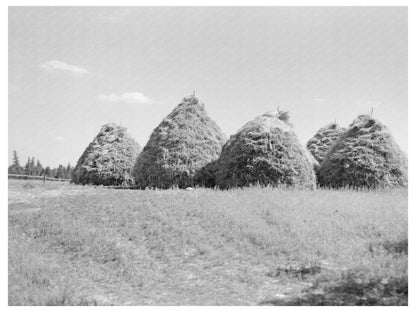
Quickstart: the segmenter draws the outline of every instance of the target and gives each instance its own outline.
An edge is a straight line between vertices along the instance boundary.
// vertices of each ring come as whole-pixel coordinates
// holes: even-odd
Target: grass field
[[[156,191],[122,190],[78,186],[57,182],[44,185],[40,182],[9,180],[9,305],[283,305],[375,305],[406,305],[408,300],[407,205],[407,190],[395,190],[366,192],[321,190],[313,191],[287,190],[255,187],[242,190],[222,191],[205,189]]]

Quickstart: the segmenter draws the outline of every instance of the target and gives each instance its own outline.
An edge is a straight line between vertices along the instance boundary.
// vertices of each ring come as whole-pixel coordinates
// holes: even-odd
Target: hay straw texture
[[[316,183],[316,177],[313,169],[314,163],[313,157],[300,143],[288,119],[287,113],[281,112],[268,112],[247,123],[234,135],[233,134],[224,147],[217,164],[217,183],[220,188],[242,187],[254,184],[277,186],[281,185],[314,188]]]
[[[72,174],[72,182],[78,184],[111,185],[123,185],[127,186],[132,185],[134,181],[131,175],[132,168],[140,151],[140,147],[136,141],[127,134],[127,129],[110,123],[103,126],[98,134],[89,145],[80,158]]]
[[[195,96],[188,96],[153,130],[149,140],[137,160],[134,170],[134,177],[138,188],[162,188],[164,189],[174,187],[185,188],[189,186],[204,185],[204,174],[199,174],[198,179],[195,179],[196,174],[205,166],[218,158],[226,139],[220,128],[207,114],[204,108],[204,104]]]
[[[385,125],[367,115],[360,115],[353,122],[348,129],[333,146],[324,160],[318,172],[318,178],[320,186],[339,188],[339,187],[370,188],[406,186],[408,181],[407,166],[407,156],[403,153],[395,142],[390,132]]]
[[[327,154],[332,146],[340,137],[344,133],[346,129],[341,127],[337,123],[332,123],[318,130],[316,134],[307,142],[307,147],[311,154],[312,154],[319,164],[321,164]]]

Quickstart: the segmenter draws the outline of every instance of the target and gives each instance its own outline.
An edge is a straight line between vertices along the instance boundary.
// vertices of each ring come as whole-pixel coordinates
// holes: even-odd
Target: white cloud
[[[322,103],[327,102],[327,99],[323,98],[313,98],[314,103],[315,102]]]
[[[51,73],[51,72],[62,71],[70,73],[77,74],[81,75],[90,73],[86,69],[78,66],[67,64],[63,62],[56,60],[52,60],[44,63],[39,66],[45,71]]]
[[[123,93],[119,95],[115,94],[98,94],[96,98],[101,101],[112,102],[117,103],[121,103],[142,104],[149,104],[153,102],[153,100],[147,97],[141,93],[139,92],[126,92],[128,93]]]
[[[61,136],[57,136],[59,137],[56,137],[55,136],[54,141],[61,142],[65,140],[65,138]]]

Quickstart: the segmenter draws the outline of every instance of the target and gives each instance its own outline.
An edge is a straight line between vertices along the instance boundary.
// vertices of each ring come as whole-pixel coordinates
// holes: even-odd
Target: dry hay
[[[232,136],[225,145],[217,164],[217,183],[220,188],[242,187],[254,184],[277,186],[283,185],[299,187],[314,188],[316,183],[316,177],[313,169],[314,159],[306,149],[300,143],[288,119],[287,113],[278,111],[265,113],[244,125],[236,134]]]
[[[80,158],[72,174],[72,182],[78,184],[111,185],[132,185],[134,181],[131,175],[131,171],[135,161],[140,151],[140,146],[132,137],[127,134],[127,129],[111,123],[103,126],[98,134],[89,145]]]
[[[197,171],[194,177],[194,183],[197,185],[205,187],[213,188],[216,186],[217,164],[218,159],[215,160],[207,164]]]
[[[348,129],[333,146],[324,160],[318,173],[318,178],[320,186],[339,188],[339,187],[370,188],[387,187],[406,186],[408,181],[407,170],[407,156],[403,153],[395,142],[388,128],[378,121],[367,115],[360,115],[353,122]]]
[[[312,154],[319,164],[321,164],[327,154],[332,146],[339,138],[345,131],[347,129],[340,127],[337,123],[332,123],[318,130],[316,134],[307,142],[307,147],[311,154]]]
[[[203,104],[196,96],[188,96],[154,129],[149,140],[137,160],[134,170],[134,176],[137,187],[142,188],[148,187],[153,188],[168,188],[176,186],[180,188],[185,188],[191,186],[200,185],[204,186],[206,184],[205,173],[200,171],[205,166],[218,158],[222,147],[226,140],[224,135],[216,123],[208,117]]]

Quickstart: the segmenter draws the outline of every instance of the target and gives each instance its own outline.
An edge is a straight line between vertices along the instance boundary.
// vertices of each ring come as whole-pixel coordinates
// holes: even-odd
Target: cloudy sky
[[[277,108],[290,111],[291,120],[300,139],[304,144],[321,127],[335,120],[346,127],[358,114],[369,112],[374,107],[374,116],[389,127],[402,149],[407,152],[407,9],[390,7],[341,7],[337,8],[271,7],[139,8],[91,8],[15,7],[9,9],[9,164],[13,150],[17,150],[22,164],[29,155],[40,159],[43,165],[74,164],[104,123],[113,122],[127,127],[131,135],[143,146],[154,128],[181,100],[195,89],[210,115],[228,136],[235,133],[244,123],[265,112]]]

